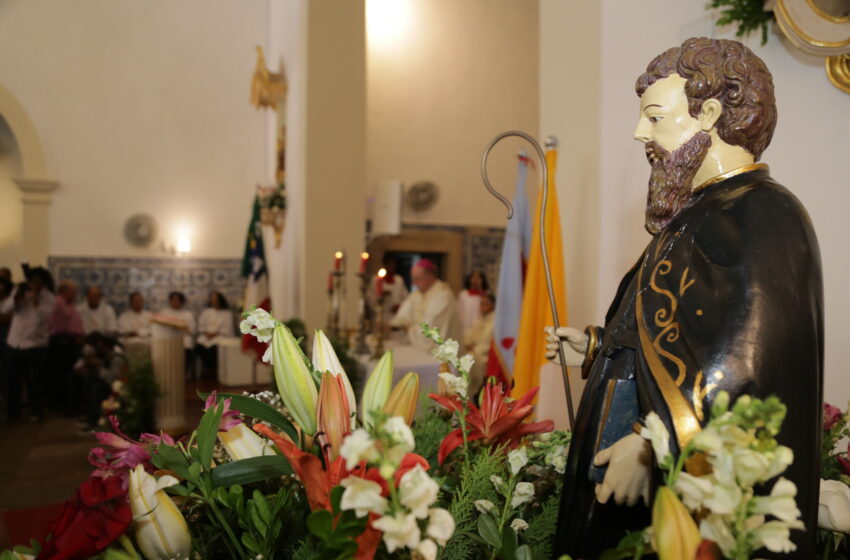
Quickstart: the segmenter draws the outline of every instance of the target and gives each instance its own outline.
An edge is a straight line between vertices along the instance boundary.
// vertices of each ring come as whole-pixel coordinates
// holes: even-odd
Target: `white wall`
[[[23,211],[21,199],[21,192],[13,180],[22,174],[19,149],[16,139],[5,120],[0,116],[0,266],[7,266],[11,268],[22,260],[22,223]]]
[[[23,104],[41,138],[50,177],[60,182],[51,210],[50,254],[60,255],[153,255],[155,250],[133,248],[123,240],[123,223],[133,213],[146,212],[157,218],[163,236],[172,244],[181,227],[192,237],[194,256],[238,257],[242,253],[253,187],[265,179],[266,147],[264,116],[249,105],[249,86],[255,58],[254,46],[267,40],[267,0],[222,0],[213,4],[201,0],[136,2],[104,0],[49,1],[45,0],[5,0],[0,7],[0,82]]]

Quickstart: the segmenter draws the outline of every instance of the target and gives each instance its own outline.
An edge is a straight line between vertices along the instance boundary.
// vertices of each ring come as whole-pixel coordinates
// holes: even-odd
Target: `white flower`
[[[437,555],[437,545],[431,539],[426,539],[421,541],[415,549],[419,554],[423,560],[435,560]]]
[[[399,498],[402,505],[409,509],[416,518],[422,519],[428,516],[428,508],[436,501],[439,490],[439,485],[432,479],[431,479],[420,465],[416,465],[414,468],[406,472],[401,478],[399,485]]]
[[[821,479],[820,484],[820,489],[818,513],[818,527],[842,533],[850,532],[850,487],[840,481]]]
[[[475,508],[482,514],[490,512],[496,505],[492,502],[485,499],[475,500],[474,504]]]
[[[358,517],[365,517],[369,512],[380,514],[385,512],[387,505],[387,500],[381,496],[381,487],[378,483],[355,476],[349,476],[341,481],[339,484],[345,488],[341,499],[340,508],[343,510],[354,510]]]
[[[467,354],[463,356],[459,359],[458,370],[462,371],[469,373],[475,362],[474,358],[471,354]]]
[[[173,476],[165,476],[157,480],[145,471],[142,465],[138,465],[130,472],[128,498],[135,522],[136,541],[145,558],[153,560],[164,560],[173,558],[188,559],[192,552],[191,539],[188,526],[180,511],[163,489],[178,483]]]
[[[695,477],[686,472],[681,472],[676,480],[674,484],[674,489],[681,498],[683,503],[689,510],[694,511],[701,507],[705,499],[712,494],[713,484],[711,480],[707,477]]]
[[[697,434],[692,440],[694,445],[697,449],[706,453],[706,454],[714,456],[720,453],[723,448],[723,442],[716,428],[712,426],[708,426]]]
[[[704,506],[714,513],[722,515],[733,513],[737,508],[743,497],[741,488],[736,485],[727,485],[714,482],[711,496],[704,500]]]
[[[373,527],[383,532],[383,539],[388,551],[392,554],[396,549],[405,547],[413,549],[417,547],[420,541],[420,531],[415,517],[411,514],[406,514],[403,512],[398,512],[393,516],[384,516],[373,522]]]
[[[515,475],[529,462],[525,446],[520,448],[513,450],[508,453],[508,460],[511,473]]]
[[[273,349],[272,345],[268,345],[262,357],[262,361],[270,365],[273,365]]]
[[[276,322],[265,309],[257,308],[250,312],[244,320],[240,322],[240,330],[242,334],[250,334],[256,337],[259,342],[267,343],[271,341]]]
[[[502,478],[496,475],[491,475],[490,478],[491,483],[492,483],[497,490],[501,491],[504,487],[504,482]]]
[[[226,451],[230,458],[234,461],[254,457],[276,455],[270,442],[260,436],[240,421],[237,425],[224,431],[218,431],[218,439]]]
[[[730,530],[724,517],[715,513],[711,513],[701,521],[699,526],[700,534],[704,539],[714,541],[718,546],[725,557],[731,557],[736,545],[735,539]]]
[[[563,446],[558,446],[555,450],[548,452],[544,459],[545,463],[553,467],[559,474],[563,474],[565,472],[566,462],[565,452],[566,448]]]
[[[753,531],[753,544],[755,548],[765,547],[772,552],[783,553],[793,552],[797,547],[790,541],[790,529],[803,529],[805,525],[800,521],[791,522],[777,521],[769,521]]]
[[[669,444],[670,437],[667,429],[660,417],[655,412],[650,412],[645,419],[646,426],[642,427],[640,435],[651,442],[658,465],[662,465],[670,455]]]
[[[452,516],[447,510],[440,508],[433,508],[428,510],[429,522],[426,532],[427,536],[431,537],[442,546],[444,547],[453,534],[455,529],[455,521]]]
[[[428,323],[423,321],[420,326],[425,337],[437,342],[441,339],[439,329],[435,327],[431,327]]]
[[[518,533],[528,528],[528,523],[521,519],[517,518],[512,521],[510,525],[513,530]]]
[[[515,488],[511,500],[511,507],[515,508],[522,504],[531,500],[534,495],[534,487],[532,483],[526,482],[518,482]]]
[[[466,381],[462,376],[458,376],[451,373],[443,372],[439,374],[439,378],[444,381],[449,391],[462,398],[466,398],[468,395],[468,385]]]
[[[392,443],[390,448],[384,450],[384,457],[391,465],[398,466],[406,454],[412,452],[415,446],[415,440],[411,429],[402,416],[393,416],[386,420],[382,427]]]
[[[374,442],[365,429],[357,429],[345,438],[340,448],[340,455],[346,459],[346,467],[349,471],[353,469],[362,461],[373,462],[379,459],[379,453],[375,447]]]
[[[738,449],[734,450],[732,454],[734,467],[737,478],[740,485],[745,488],[750,488],[758,482],[765,480],[764,477],[770,465],[770,459],[763,453],[758,452],[748,448]]]
[[[790,522],[799,519],[800,515],[800,511],[797,507],[795,500],[797,489],[794,483],[784,478],[779,478],[774,484],[769,497],[757,497],[753,499],[754,505],[753,512],[761,514],[769,514],[783,521]]]
[[[459,350],[459,345],[457,341],[453,339],[447,339],[435,349],[432,351],[432,355],[440,362],[446,362],[455,365],[459,364],[457,355]]]
[[[789,447],[780,445],[775,449],[773,451],[770,464],[764,476],[763,480],[769,480],[783,472],[793,461],[794,456],[792,451]]]

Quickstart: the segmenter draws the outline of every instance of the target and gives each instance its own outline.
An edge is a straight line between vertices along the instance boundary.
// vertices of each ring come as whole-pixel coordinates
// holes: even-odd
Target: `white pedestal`
[[[224,386],[247,386],[257,384],[261,385],[271,383],[273,376],[271,367],[267,365],[256,362],[254,352],[243,352],[241,346],[241,338],[235,337],[221,337],[217,340],[218,348],[218,380]]]
[[[156,420],[157,428],[166,431],[185,428],[185,359],[183,337],[186,330],[169,324],[158,323],[154,318],[152,322],[151,357],[154,375],[159,387],[160,394],[156,404]]]

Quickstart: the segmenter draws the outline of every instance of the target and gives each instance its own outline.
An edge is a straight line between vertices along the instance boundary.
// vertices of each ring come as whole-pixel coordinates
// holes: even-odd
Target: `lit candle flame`
[[[362,252],[361,255],[361,259],[363,259],[365,260],[369,258],[369,253],[367,252]]]
[[[335,254],[335,258],[337,259],[341,259],[343,257],[343,253],[341,251],[337,251]]]
[[[386,276],[387,272],[385,268],[381,268],[378,272],[377,274],[379,278],[383,278]]]

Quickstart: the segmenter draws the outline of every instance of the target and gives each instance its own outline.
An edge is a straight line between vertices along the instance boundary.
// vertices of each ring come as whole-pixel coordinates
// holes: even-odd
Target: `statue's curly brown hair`
[[[752,154],[757,161],[770,142],[776,125],[777,115],[772,77],[763,61],[748,48],[738,41],[704,38],[692,38],[683,42],[681,46],[669,49],[655,58],[648,66],[646,72],[639,77],[636,84],[636,91],[639,97],[652,84],[675,73],[687,80],[684,88],[689,104],[689,114],[695,118],[699,115],[704,101],[714,98],[721,102],[723,110],[716,126],[720,138],[728,144],[741,146]]]

